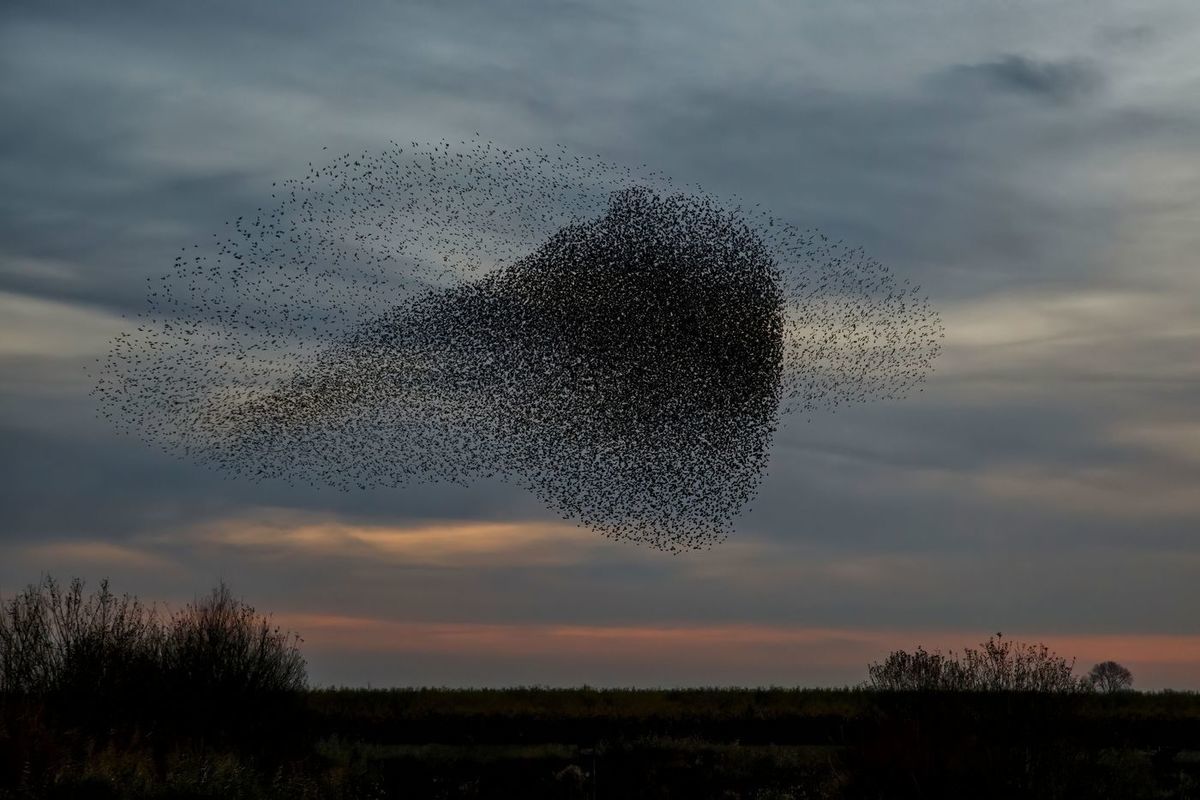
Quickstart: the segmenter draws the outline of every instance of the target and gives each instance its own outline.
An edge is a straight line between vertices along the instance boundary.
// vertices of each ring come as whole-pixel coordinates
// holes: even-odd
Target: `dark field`
[[[897,651],[868,667],[870,689],[512,690],[311,690],[296,636],[282,630],[219,584],[211,594],[167,616],[108,589],[106,581],[89,597],[78,579],[63,587],[49,577],[7,600],[0,615],[0,798],[760,798],[1200,798],[1200,693],[1139,693],[1072,675],[1072,664],[1039,646],[1010,642],[999,634],[959,654]]]
[[[917,798],[1200,798],[1200,694],[1175,692],[1059,695],[975,692],[902,693],[837,690],[338,690],[331,689],[278,698],[250,716],[232,708],[227,726],[219,715],[145,725],[63,724],[72,715],[10,701],[0,742],[0,797],[441,798]]]

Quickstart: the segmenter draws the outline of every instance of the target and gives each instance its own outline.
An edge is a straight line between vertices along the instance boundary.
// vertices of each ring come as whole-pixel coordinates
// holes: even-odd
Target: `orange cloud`
[[[441,521],[399,526],[349,523],[332,517],[315,517],[282,510],[262,510],[258,514],[221,521],[193,532],[187,538],[199,543],[225,546],[278,556],[293,553],[324,557],[366,558],[395,564],[466,567],[515,563],[542,566],[576,562],[598,549],[612,546],[604,540],[568,523],[542,522],[499,523],[472,521]]]

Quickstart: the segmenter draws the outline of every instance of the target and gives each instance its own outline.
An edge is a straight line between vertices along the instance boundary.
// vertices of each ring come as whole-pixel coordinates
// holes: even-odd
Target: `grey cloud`
[[[1162,31],[1153,25],[1146,23],[1140,24],[1114,25],[1101,26],[1097,34],[1097,39],[1101,44],[1120,49],[1140,49],[1151,44],[1162,35]]]
[[[802,227],[813,226],[860,245],[901,274],[929,288],[944,302],[1028,280],[1050,263],[1057,277],[1068,279],[1095,263],[1117,211],[1115,198],[1097,198],[1075,205],[1064,205],[1034,176],[1062,169],[1062,159],[1040,143],[1068,122],[1038,120],[1019,114],[997,117],[964,96],[915,91],[906,95],[861,95],[781,89],[770,91],[700,89],[660,99],[631,141],[679,141],[657,156],[667,173],[686,177],[718,192],[743,194],[776,209]],[[1098,147],[1093,138],[1074,138],[1074,150]]]
[[[1093,94],[1103,86],[1105,76],[1095,64],[1086,60],[1065,60],[1059,61],[1039,60],[1016,54],[1009,54],[992,61],[954,66],[938,77],[952,85],[960,85],[969,89],[992,89],[1031,97],[1058,104],[1071,103]]]

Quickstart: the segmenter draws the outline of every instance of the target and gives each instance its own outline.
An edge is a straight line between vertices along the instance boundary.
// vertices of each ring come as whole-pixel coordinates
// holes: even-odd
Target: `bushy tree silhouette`
[[[234,597],[228,586],[221,581],[208,597],[193,603],[170,618],[163,637],[162,666],[165,678],[171,684],[189,687],[192,691],[228,695],[241,695],[261,692],[296,691],[306,688],[306,664],[299,650],[300,636],[283,631],[249,605]]]
[[[298,709],[298,693],[306,687],[306,664],[299,650],[300,636],[282,630],[248,604],[234,596],[228,586],[221,581],[208,596],[195,601],[173,615],[165,622],[160,660],[170,718],[182,731],[219,739],[263,739],[264,747],[281,736],[296,732],[289,729]]]

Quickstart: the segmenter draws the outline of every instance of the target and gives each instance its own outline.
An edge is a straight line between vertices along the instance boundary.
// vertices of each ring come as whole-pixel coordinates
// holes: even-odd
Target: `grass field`
[[[317,690],[303,693],[246,728],[205,723],[141,725],[120,729],[64,724],[54,711],[10,701],[0,742],[0,797],[441,798],[1025,798],[1200,798],[1200,694],[1175,692],[1061,695],[974,692],[917,694],[855,690],[530,690]]]

